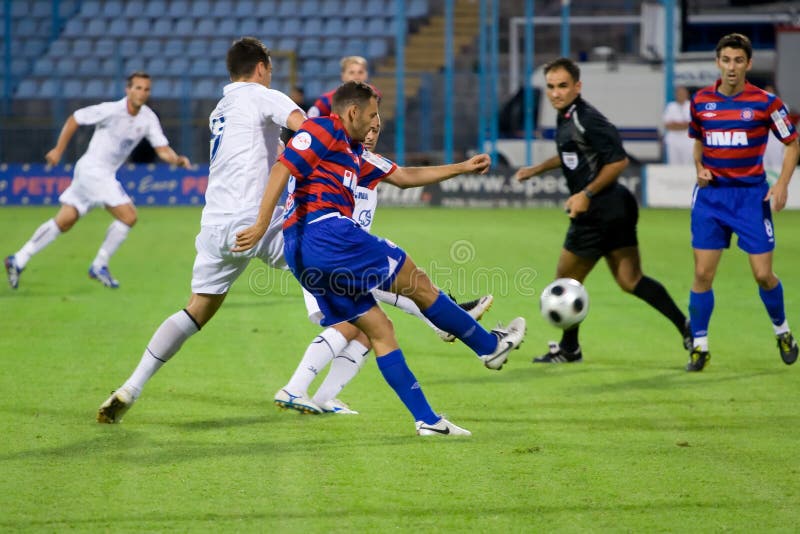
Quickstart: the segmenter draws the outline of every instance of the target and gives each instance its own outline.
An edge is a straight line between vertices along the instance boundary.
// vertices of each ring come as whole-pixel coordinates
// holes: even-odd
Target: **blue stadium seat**
[[[140,54],[140,45],[137,39],[131,38],[125,38],[120,41],[118,50],[120,55],[125,58],[131,57]]]
[[[377,39],[370,39],[367,43],[366,55],[370,60],[387,56],[389,51],[388,43],[387,43],[386,39]]]
[[[306,38],[318,36],[322,35],[322,20],[315,17],[307,18],[302,28],[302,33]]]
[[[212,7],[212,16],[215,18],[220,18],[229,17],[235,8],[234,3],[230,0],[217,0]]]
[[[359,36],[365,34],[365,23],[363,18],[357,17],[348,20],[345,27],[345,34],[349,36]]]
[[[63,34],[65,36],[81,36],[86,34],[85,27],[85,20],[78,18],[71,18],[67,23],[64,29]]]
[[[423,17],[427,16],[429,12],[429,8],[427,0],[411,0],[407,7],[407,17],[414,18]]]
[[[340,0],[325,0],[322,4],[320,8],[319,16],[329,19],[332,17],[339,17],[342,11],[342,4]]]
[[[342,50],[342,56],[359,55],[364,55],[366,47],[365,43],[362,39],[358,38],[350,38],[345,41],[345,44]]]
[[[222,93],[220,85],[209,79],[202,79],[192,85],[191,92],[192,98],[199,98],[212,99],[220,97]]]
[[[216,33],[217,21],[214,19],[209,18],[207,19],[201,19],[198,23],[196,29],[196,35],[201,36],[215,37],[218,34]]]
[[[190,57],[203,57],[209,55],[210,45],[207,39],[203,38],[193,38],[188,41],[185,49],[185,53]]]
[[[327,77],[340,76],[341,74],[341,67],[339,58],[330,58],[325,61],[322,71],[322,74]]]
[[[58,75],[65,76],[73,76],[77,68],[77,62],[73,57],[67,56],[57,58],[55,66],[55,71]]]
[[[96,19],[89,20],[84,32],[82,35],[94,37],[98,37],[108,35],[108,25],[105,19],[96,18]]]
[[[215,30],[216,34],[230,37],[239,36],[239,32],[236,19],[222,19],[217,25]]]
[[[188,74],[192,76],[202,77],[212,76],[215,74],[219,75],[225,73],[214,73],[213,70],[212,61],[208,58],[196,58],[192,60],[191,65],[189,69]]]
[[[35,75],[42,76],[50,76],[54,73],[55,69],[55,62],[49,57],[45,56],[38,59],[34,64],[32,73]]]
[[[148,60],[146,71],[152,76],[161,78],[160,77],[168,75],[172,73],[169,68],[168,60],[160,56],[152,57]]]
[[[21,52],[22,56],[31,59],[41,56],[45,51],[47,47],[47,39],[28,38],[23,41],[21,48]]]
[[[304,18],[318,18],[320,14],[321,8],[320,3],[315,0],[305,0],[298,6],[299,10],[299,15]]]
[[[92,41],[86,38],[78,38],[72,41],[71,54],[79,58],[85,57],[93,54],[93,48]]]
[[[327,84],[323,80],[314,78],[312,79],[307,79],[303,78],[303,84],[306,96],[309,102],[313,102],[326,91],[329,90]]]
[[[175,35],[189,37],[194,35],[195,29],[195,23],[194,19],[188,18],[180,18],[176,24],[174,33]]]
[[[123,13],[124,18],[131,19],[136,19],[140,17],[145,13],[147,1],[146,3],[144,0],[132,0],[127,2],[125,7]]]
[[[208,52],[209,56],[217,58],[224,58],[230,45],[230,41],[226,39],[222,38],[216,38],[211,41]]]
[[[123,3],[119,1],[111,0],[106,0],[103,10],[103,16],[108,19],[112,19],[119,18],[123,13]]]
[[[364,3],[360,0],[346,0],[342,8],[340,15],[346,17],[346,18],[361,17],[363,16],[364,7]]]
[[[167,57],[174,57],[179,56],[185,54],[185,47],[184,40],[179,38],[169,38],[163,46],[161,54]]]
[[[154,98],[174,98],[175,92],[172,80],[168,78],[161,78],[163,79],[154,80],[152,84],[151,93]]]
[[[102,59],[100,66],[100,72],[105,76],[109,76],[115,78],[121,78],[127,74],[122,72],[122,63],[121,59],[115,56]]]
[[[289,1],[283,0],[278,8],[276,15],[282,18],[290,18],[294,17],[297,7],[296,3],[293,1]]]
[[[320,76],[322,72],[323,66],[322,60],[312,58],[302,61],[302,66],[300,70],[302,75],[304,79],[309,79]]]
[[[84,93],[84,85],[82,81],[77,79],[69,79],[64,81],[62,95],[68,98],[81,98]]]
[[[53,42],[52,42],[49,48],[48,53],[51,57],[58,58],[62,57],[70,53],[70,49],[69,42],[64,39],[59,39]]]
[[[62,81],[50,78],[46,78],[41,83],[38,88],[38,98],[52,98],[58,94],[61,94],[61,82]]]
[[[146,58],[161,55],[163,48],[163,44],[159,39],[147,38],[142,43],[139,52],[140,55]]]
[[[265,41],[269,41],[275,43],[276,38],[281,35],[281,24],[280,20],[274,17],[268,17],[263,20],[259,32]]]
[[[35,18],[46,18],[51,17],[52,13],[52,3],[48,1],[43,1],[39,0],[32,3],[32,5],[29,16]]]
[[[232,14],[233,15],[240,18],[254,18],[258,16],[258,12],[260,9],[264,9],[265,6],[260,6],[259,4],[259,9],[257,9],[256,4],[253,0],[239,0],[236,5]]]
[[[284,24],[282,26],[282,34],[286,36],[298,36],[302,35],[301,19],[297,18],[290,18],[285,20]]]
[[[105,98],[109,96],[108,86],[106,81],[102,79],[91,79],[86,84],[84,90],[84,96],[88,98]]]
[[[394,7],[391,3],[387,4],[384,0],[372,0],[365,3],[363,15],[369,17],[385,17],[392,14],[394,11]]]
[[[166,2],[162,0],[148,0],[145,4],[145,8],[143,13],[137,16],[144,16],[153,19],[163,17],[168,7]]]
[[[17,98],[39,98],[39,83],[33,79],[27,78],[22,81],[17,88],[15,94]]]
[[[152,26],[151,31],[153,36],[164,37],[170,37],[173,33],[173,24],[171,19],[160,18],[155,20],[154,24]]]
[[[18,18],[27,17],[29,14],[29,2],[23,1],[17,1],[15,2],[11,2],[11,14],[13,18]]]
[[[341,57],[341,51],[344,45],[344,38],[338,37],[330,37],[325,39],[321,47],[321,57],[331,58],[336,62],[337,66],[336,72],[339,72],[338,63]]]
[[[200,19],[205,18],[211,16],[212,11],[210,2],[207,0],[197,0],[192,2],[190,13],[186,14],[196,19]]]
[[[322,42],[319,38],[310,36],[315,34],[305,34],[309,36],[300,42],[298,53],[301,58],[317,57],[322,55]]]
[[[13,23],[12,28],[12,36],[26,37],[34,35],[37,29],[37,24],[35,19],[29,18],[24,18]],[[5,21],[2,21],[4,25]]]
[[[146,67],[145,60],[140,56],[136,56],[131,58],[126,59],[124,65],[124,72],[126,76],[131,73],[135,71],[139,71],[146,70],[145,65]]]
[[[259,24],[255,18],[246,18],[244,19],[240,19],[239,28],[239,36],[258,36],[259,32]]]
[[[74,0],[61,0],[59,6],[59,16],[63,18],[67,18],[71,17],[76,14],[79,8],[79,4]]]
[[[388,19],[381,17],[372,17],[374,18],[369,18],[365,26],[363,35],[376,37],[379,36],[389,36],[390,34],[387,22]]]
[[[189,60],[184,57],[175,57],[170,60],[169,65],[169,71],[170,75],[174,76],[183,77],[189,70]]]
[[[84,76],[96,76],[101,74],[100,68],[100,64],[98,59],[93,57],[85,57],[79,61],[78,65],[77,74]]]
[[[111,22],[109,29],[110,34],[115,35],[135,35],[143,37],[146,37],[150,35],[150,23],[148,19],[144,18],[139,18],[134,20],[133,20],[131,25],[130,20],[121,19],[115,20]],[[118,30],[122,30],[122,33],[118,33]],[[127,28],[130,23],[130,29]]]
[[[345,20],[339,17],[329,17],[323,26],[321,33],[321,35],[325,36],[334,37],[339,37],[345,35]]]
[[[299,40],[295,37],[285,37],[281,38],[276,49],[284,51],[297,51],[299,44]]]
[[[113,39],[107,38],[101,38],[96,41],[93,47],[93,51],[95,56],[100,58],[109,57],[117,54],[117,43]]]
[[[167,11],[167,15],[174,18],[179,20],[190,15],[191,10],[190,3],[185,0],[172,0]]]

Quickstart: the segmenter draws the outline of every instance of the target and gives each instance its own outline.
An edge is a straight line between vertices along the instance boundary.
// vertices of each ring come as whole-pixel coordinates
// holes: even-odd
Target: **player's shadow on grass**
[[[719,384],[728,382],[747,381],[760,377],[780,374],[781,370],[777,369],[771,370],[762,370],[743,373],[726,372],[720,375],[707,372],[701,373],[688,373],[680,367],[667,372],[662,372],[651,376],[609,381],[601,384],[596,383],[577,388],[582,392],[591,394],[611,391],[630,390],[670,390],[692,388],[705,388],[710,384]],[[642,373],[641,369],[637,373]]]

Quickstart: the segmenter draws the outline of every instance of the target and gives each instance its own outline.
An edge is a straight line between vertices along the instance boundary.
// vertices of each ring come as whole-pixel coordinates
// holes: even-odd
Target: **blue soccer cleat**
[[[114,289],[119,287],[119,283],[111,274],[107,266],[104,266],[99,269],[95,269],[93,265],[88,272],[89,278],[97,280],[107,287]]]
[[[13,290],[18,288],[19,277],[22,270],[16,264],[14,255],[11,255],[5,258],[4,263],[7,275],[9,285]]]

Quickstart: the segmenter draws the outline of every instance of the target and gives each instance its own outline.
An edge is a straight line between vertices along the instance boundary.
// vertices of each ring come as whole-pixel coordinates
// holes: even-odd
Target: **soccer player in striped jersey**
[[[454,334],[472,349],[487,368],[500,369],[506,361],[510,351],[518,347],[524,339],[525,321],[521,317],[513,320],[507,328],[487,331],[434,285],[427,276],[399,246],[365,231],[351,218],[364,155],[362,142],[378,120],[378,95],[368,84],[348,81],[334,93],[332,116],[306,120],[272,169],[256,224],[237,234],[235,251],[245,251],[256,245],[267,230],[274,207],[291,176],[290,194],[284,226],[285,256],[290,268],[303,287],[314,295],[323,314],[321,324],[327,327],[347,320],[366,333],[372,345],[380,371],[412,415],[418,435],[470,435],[469,431],[455,425],[434,411],[428,403],[399,346],[391,322],[377,304],[371,290],[378,288],[409,296],[438,328]],[[489,157],[482,155],[470,160],[463,172],[487,172]],[[375,164],[385,174],[390,174],[391,165]]]
[[[96,207],[103,206],[114,218],[88,271],[89,277],[110,288],[119,288],[119,283],[111,274],[108,267],[111,258],[124,241],[137,220],[137,213],[132,201],[116,178],[116,173],[140,141],[146,137],[159,157],[165,162],[187,168],[192,164],[187,157],[176,154],[169,145],[156,115],[146,104],[151,91],[151,77],[146,73],[138,70],[127,77],[126,97],[116,101],[102,103],[78,109],[67,119],[58,138],[56,146],[45,155],[48,165],[58,165],[70,140],[81,125],[94,125],[95,129],[86,152],[76,163],[72,183],[59,197],[61,207],[56,216],[41,225],[19,251],[5,258],[4,264],[10,287],[17,290],[20,275],[32,257],[74,226],[80,218]]]
[[[364,57],[358,56],[347,56],[342,58],[340,62],[341,70],[341,81],[344,83],[349,81],[366,82],[368,78],[368,62]],[[312,107],[307,110],[308,117],[311,118],[322,116],[329,116],[331,113],[332,99],[335,89],[325,93],[317,99]]]
[[[257,258],[278,269],[284,266],[280,225],[272,225],[252,251],[242,254],[231,252],[236,232],[253,224],[261,202],[261,196],[267,182],[269,165],[276,161],[281,126],[297,130],[305,120],[305,113],[283,93],[269,88],[272,76],[272,66],[269,52],[261,42],[251,37],[245,37],[234,42],[228,50],[226,61],[231,81],[223,90],[223,97],[209,116],[209,127],[211,132],[209,178],[201,221],[201,229],[195,241],[196,253],[191,282],[192,291],[187,306],[166,318],[154,333],[133,373],[99,408],[96,420],[101,423],[117,424],[140,395],[145,385],[156,372],[177,353],[185,341],[197,333],[216,313],[222,305],[231,286],[246,269],[251,259]]]
[[[692,203],[691,226],[695,266],[689,306],[693,345],[686,371],[702,371],[709,361],[708,327],[714,306],[713,282],[723,249],[729,248],[732,234],[737,233],[739,247],[748,254],[753,275],[759,287],[759,293],[773,326],[781,358],[788,365],[796,361],[799,348],[789,328],[784,307],[783,286],[773,270],[774,230],[770,206],[777,212],[785,208],[789,183],[800,153],[797,134],[781,99],[747,82],[746,75],[752,65],[752,47],[748,38],[740,34],[728,34],[720,40],[716,48],[716,61],[721,77],[714,85],[697,91],[692,100],[689,135],[695,139],[694,155],[697,177]],[[779,179],[772,187],[767,183],[763,162],[763,156],[769,135],[775,135],[786,147]]]
[[[310,343],[289,382],[276,393],[274,401],[278,406],[310,414],[329,413],[348,415],[358,414],[336,396],[356,375],[366,362],[371,346],[365,334],[347,321],[326,328]],[[417,169],[399,167],[374,152],[380,133],[381,125],[378,117],[378,124],[371,128],[363,143],[365,148],[358,187],[356,188],[353,218],[364,229],[369,232],[373,223],[378,202],[377,184],[383,180],[402,188],[417,187],[446,179],[460,172],[460,168],[469,162],[426,169],[428,174],[419,178]],[[435,327],[424,315],[413,301],[406,296],[376,289],[371,292],[378,301],[394,306],[423,320],[445,341],[455,341],[455,336]],[[492,304],[494,296],[486,295],[472,301],[458,304],[478,321]],[[318,325],[323,314],[313,295],[304,289],[304,298],[310,320]],[[329,370],[313,397],[309,398],[308,389],[318,374],[329,364]],[[392,174],[386,175],[385,171],[387,167]]]

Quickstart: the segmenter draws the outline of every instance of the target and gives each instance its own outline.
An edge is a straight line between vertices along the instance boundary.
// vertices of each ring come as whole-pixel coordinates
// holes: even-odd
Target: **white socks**
[[[307,395],[308,388],[321,369],[343,350],[348,343],[347,339],[336,329],[329,327],[316,337],[308,347],[302,359],[287,385],[283,388],[294,394]]]
[[[53,218],[45,222],[36,230],[31,238],[19,251],[14,254],[15,258],[15,263],[20,270],[24,268],[32,256],[39,252],[56,239],[62,233]]]
[[[110,259],[125,239],[126,239],[131,227],[118,220],[114,220],[109,226],[104,240],[98,252],[96,257],[92,263],[92,267],[98,270],[104,266],[108,266]]]
[[[789,325],[788,324],[788,320],[785,319],[783,323],[780,325],[774,325],[773,323],[773,328],[776,336],[778,336],[789,331],[790,331]]]
[[[180,310],[166,319],[154,333],[136,369],[122,387],[131,393],[134,400],[138,398],[146,382],[178,351],[185,341],[199,330],[198,326],[185,310]]]
[[[370,350],[357,340],[353,340],[332,360],[329,371],[323,382],[318,389],[312,400],[319,405],[335,398],[344,387],[356,376],[367,360],[367,356]]]
[[[409,298],[399,294],[389,292],[382,290],[376,289],[371,292],[375,298],[381,302],[394,306],[411,315],[418,317],[432,328],[436,329],[435,325],[422,313],[414,301]]]

